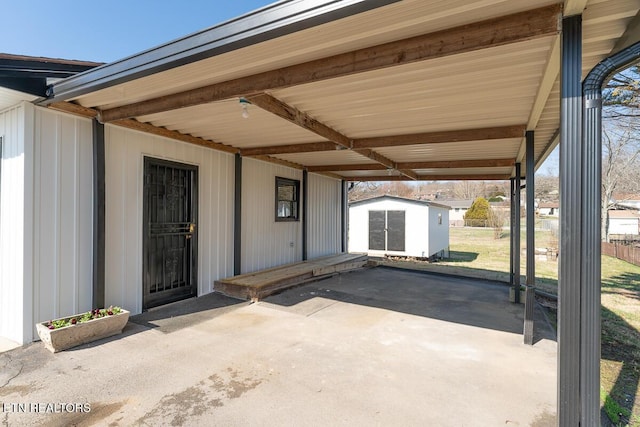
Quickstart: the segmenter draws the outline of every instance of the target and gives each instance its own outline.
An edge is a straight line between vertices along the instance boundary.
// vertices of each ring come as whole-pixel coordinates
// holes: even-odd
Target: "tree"
[[[480,196],[483,196],[485,192],[485,186],[484,182],[480,181],[457,181],[454,185],[454,196],[459,199],[475,199]]]
[[[506,220],[507,214],[504,210],[500,209],[490,208],[488,214],[488,224],[493,228],[494,232],[494,239],[501,239],[503,234],[503,228],[505,224]]]
[[[624,191],[638,194],[640,190],[640,142],[637,138],[637,132],[632,126],[626,125],[618,120],[608,120],[604,121],[602,142],[603,148],[602,177],[602,189],[601,212],[602,223],[601,236],[604,241],[609,241],[609,218],[608,211],[614,206],[613,197],[615,192]]]
[[[471,206],[467,211],[464,216],[465,221],[465,225],[474,226],[486,226],[489,218],[490,207],[489,203],[486,199],[482,197],[477,197],[474,201]]]
[[[348,189],[348,198],[350,202],[370,198],[380,194],[379,191],[380,185],[375,182],[350,182]]]

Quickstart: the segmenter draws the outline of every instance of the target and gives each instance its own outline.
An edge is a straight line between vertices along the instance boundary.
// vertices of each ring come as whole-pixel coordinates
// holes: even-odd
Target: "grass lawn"
[[[610,257],[602,256],[602,346],[601,369],[601,391],[602,403],[613,425],[629,426],[640,426],[640,324],[640,267]],[[501,239],[496,240],[492,229],[464,228],[450,228],[451,258],[437,263],[434,267],[452,272],[470,272],[477,276],[479,272],[489,278],[505,281],[509,281],[509,240],[508,229]],[[557,260],[536,260],[536,285],[548,292],[557,294]],[[546,231],[537,231],[536,236],[536,247],[541,248],[558,245],[551,233]],[[526,259],[523,252],[521,258],[521,274],[526,275]],[[521,237],[522,247],[526,246],[524,232]]]

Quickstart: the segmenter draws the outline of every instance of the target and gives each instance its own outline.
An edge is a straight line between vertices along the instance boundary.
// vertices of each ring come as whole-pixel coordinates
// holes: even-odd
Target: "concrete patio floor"
[[[347,273],[280,293],[254,305],[214,294],[164,307],[132,318],[123,335],[53,355],[37,343],[0,353],[0,419],[3,425],[81,425],[297,426],[337,425],[352,426],[544,426],[555,426],[556,400],[556,346],[551,329],[541,316],[536,323],[536,343],[532,348],[522,343],[522,306],[507,303],[508,288],[502,284],[381,268]],[[34,404],[87,404],[91,412],[33,413]],[[41,405],[40,411],[53,408]]]

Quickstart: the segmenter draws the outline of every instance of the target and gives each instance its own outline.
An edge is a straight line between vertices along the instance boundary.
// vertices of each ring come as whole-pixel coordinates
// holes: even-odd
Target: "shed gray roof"
[[[424,206],[435,207],[441,208],[449,210],[451,208],[443,204],[435,203],[431,201],[410,199],[404,197],[388,195],[384,195],[351,202],[350,201],[349,206],[356,206],[364,204],[372,203],[384,200],[390,200],[402,202],[409,204],[416,204]]]

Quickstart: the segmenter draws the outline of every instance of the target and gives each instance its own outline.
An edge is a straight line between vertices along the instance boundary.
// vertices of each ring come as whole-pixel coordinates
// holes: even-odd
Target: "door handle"
[[[194,223],[190,223],[189,226],[189,230],[187,235],[185,236],[187,240],[191,239],[193,236],[194,230],[195,232],[196,224]]]

